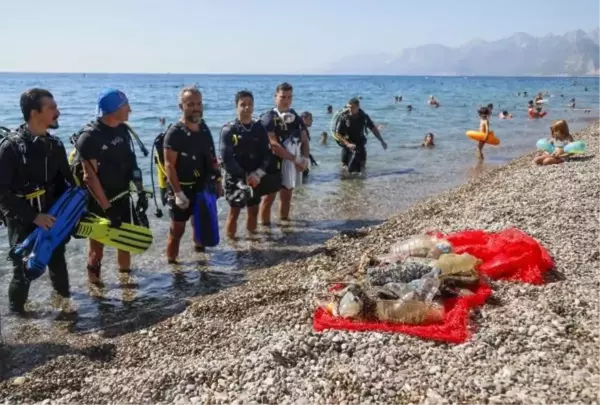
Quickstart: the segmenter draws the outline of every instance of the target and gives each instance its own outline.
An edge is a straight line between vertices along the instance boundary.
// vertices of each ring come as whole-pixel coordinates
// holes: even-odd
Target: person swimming
[[[438,108],[440,105],[439,101],[432,95],[430,95],[428,102],[429,105],[434,107]]]
[[[575,98],[571,98],[568,105],[569,108],[574,109],[576,105],[576,101]]]
[[[543,97],[541,92],[538,92],[537,96],[535,98],[535,103],[536,105],[541,104],[543,104]]]
[[[333,107],[332,105],[328,105],[327,108],[327,114],[332,114],[333,112]]]
[[[406,108],[408,112],[411,112],[413,109],[412,105],[407,105],[407,106]]]
[[[323,131],[321,134],[320,139],[320,144],[324,145],[327,144],[328,135],[327,132]]]
[[[509,114],[509,112],[505,110],[504,110],[499,114],[499,118],[504,119],[509,119],[513,118],[512,114]]]
[[[435,146],[434,139],[434,134],[430,132],[426,134],[421,145],[421,147],[433,147]]]

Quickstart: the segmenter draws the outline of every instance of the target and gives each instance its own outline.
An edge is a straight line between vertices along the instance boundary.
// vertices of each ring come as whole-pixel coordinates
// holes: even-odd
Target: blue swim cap
[[[128,103],[128,99],[124,93],[118,90],[114,89],[107,89],[101,93],[98,97],[97,104],[97,112],[98,116],[102,116],[114,113],[120,108]]]

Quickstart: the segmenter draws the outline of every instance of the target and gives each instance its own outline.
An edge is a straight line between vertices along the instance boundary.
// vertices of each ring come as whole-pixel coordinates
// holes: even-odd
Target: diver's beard
[[[191,115],[185,116],[186,121],[193,123],[200,123],[202,119],[202,115],[198,115],[194,114],[195,115]]]

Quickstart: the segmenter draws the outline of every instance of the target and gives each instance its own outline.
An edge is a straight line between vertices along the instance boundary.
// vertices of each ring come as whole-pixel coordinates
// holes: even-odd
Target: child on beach
[[[478,149],[476,155],[480,160],[484,160],[484,156],[482,152],[484,146],[487,140],[490,131],[489,127],[490,123],[489,122],[490,112],[488,107],[480,107],[478,112],[480,119],[480,123],[479,132],[484,133],[486,136],[483,141],[479,141],[478,145]]]
[[[427,133],[425,136],[421,145],[421,147],[433,147],[435,146],[434,141],[434,134],[432,133]]]
[[[564,152],[563,147],[574,140],[569,131],[568,125],[566,120],[557,120],[559,121],[554,121],[551,127],[551,135],[549,140],[552,145],[554,145],[555,149],[553,153],[543,152],[534,158],[533,162],[539,165],[559,164],[564,162],[565,158],[569,156],[569,154]]]

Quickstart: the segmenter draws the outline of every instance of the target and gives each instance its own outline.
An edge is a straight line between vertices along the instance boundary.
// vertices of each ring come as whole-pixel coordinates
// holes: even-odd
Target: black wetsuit
[[[25,239],[37,227],[33,222],[39,212],[47,212],[55,201],[74,183],[67,159],[65,148],[59,139],[47,134],[39,137],[31,135],[24,124],[13,134],[6,139],[0,140],[0,210],[5,221],[8,232],[9,243],[11,248]],[[9,288],[9,302],[11,310],[22,313],[29,294],[30,281],[25,277],[23,260],[12,260],[13,268],[13,276]],[[67,267],[65,259],[65,246],[68,240],[54,250],[48,265],[52,285],[58,294],[64,297],[70,297]],[[24,196],[38,189],[42,189],[46,192],[38,198],[27,201]]]
[[[110,203],[115,216],[119,216],[123,222],[139,224],[138,217],[130,215],[133,211],[132,203],[129,192],[130,184],[134,179],[134,172],[139,170],[136,157],[132,145],[132,138],[126,125],[122,124],[116,127],[111,127],[98,120],[83,129],[77,140],[78,159],[87,160],[97,160],[97,175],[105,194],[109,201],[120,195],[123,195]],[[90,198],[88,205],[88,211],[105,218],[107,214],[94,199]]]
[[[174,151],[178,153],[176,171],[182,190],[190,202],[188,208],[184,210],[178,207],[174,202],[173,190],[169,187],[170,213],[171,219],[183,222],[187,221],[193,213],[196,194],[212,182],[216,181],[220,176],[213,138],[209,128],[202,119],[200,126],[200,132],[193,132],[185,124],[178,122],[170,127],[165,134],[163,147]]]
[[[359,171],[361,170],[350,170],[351,157],[355,159],[363,166],[366,162],[367,157],[366,146],[367,141],[366,134],[366,129],[373,131],[375,125],[368,115],[361,108],[357,114],[351,116],[350,112],[345,112],[340,118],[336,126],[335,133],[340,135],[356,146],[354,153],[345,147],[342,147],[341,158],[342,164],[349,167],[349,171]]]
[[[258,190],[249,198],[243,198],[237,185],[240,181],[246,185],[246,177],[256,170],[260,169],[266,172],[268,167],[271,162],[272,154],[267,134],[264,128],[260,122],[253,120],[251,124],[243,125],[238,119],[224,125],[221,132],[220,141],[220,148],[222,164],[226,172],[225,179],[225,196],[231,207],[251,207],[259,204],[262,199]]]
[[[275,110],[271,110],[265,113],[260,120],[267,133],[274,133],[279,143],[284,146],[285,141],[291,137],[295,137],[300,139],[301,133],[305,126],[300,116],[292,109],[287,112],[294,115],[294,121],[289,123],[284,123],[282,119]],[[282,159],[274,154],[273,154],[268,168],[267,173],[260,183],[259,188],[262,195],[278,192],[282,188],[281,169]]]

